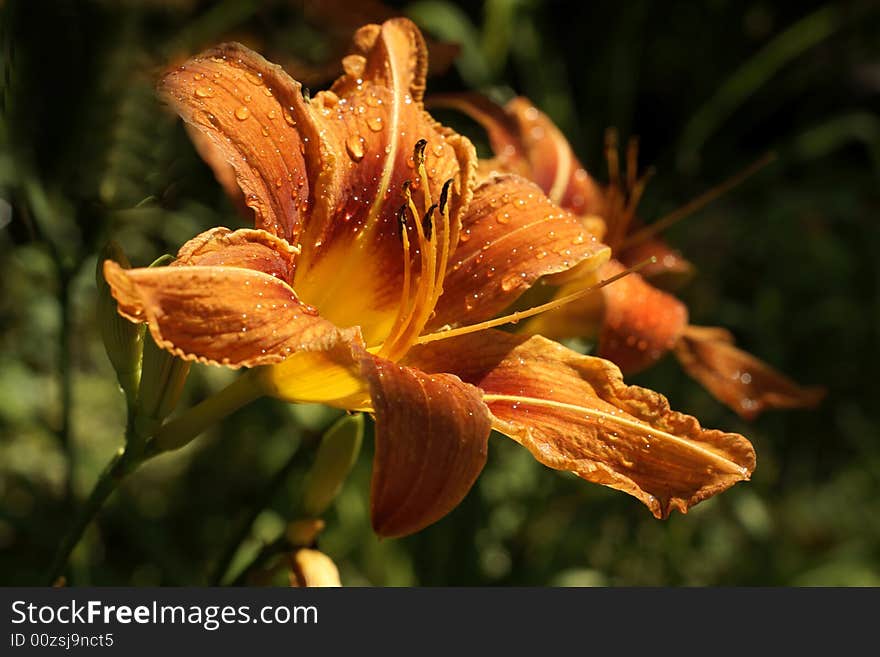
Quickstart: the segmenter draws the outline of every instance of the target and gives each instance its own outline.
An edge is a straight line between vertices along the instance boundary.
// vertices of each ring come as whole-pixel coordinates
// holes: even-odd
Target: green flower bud
[[[336,497],[355,463],[361,447],[364,430],[364,421],[362,413],[350,416],[346,416],[337,421],[323,436],[314,462],[306,477],[302,505],[303,514],[308,517],[317,517],[325,511]]]
[[[135,410],[135,433],[142,438],[152,435],[161,425],[163,420],[173,412],[180,398],[192,363],[180,359],[158,346],[151,336],[144,340],[140,389]],[[154,261],[149,267],[164,266],[173,260],[173,256],[165,255]]]
[[[130,407],[135,403],[141,372],[141,358],[143,343],[144,326],[125,319],[117,311],[117,304],[103,275],[103,268],[105,260],[113,260],[126,269],[131,265],[118,243],[111,241],[99,253],[96,270],[97,295],[96,308],[98,322],[105,349]]]

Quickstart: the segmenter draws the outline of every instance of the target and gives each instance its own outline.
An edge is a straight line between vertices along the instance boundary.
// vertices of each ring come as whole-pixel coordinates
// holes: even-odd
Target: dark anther
[[[306,103],[309,103],[311,98],[311,93],[309,88],[307,87],[302,87],[302,94],[303,98]]]
[[[402,243],[404,233],[407,229],[407,204],[403,204],[399,209],[396,214],[397,223],[398,231],[398,237]]]
[[[427,144],[427,140],[423,139],[419,139],[416,143],[414,147],[413,154],[413,159],[417,167],[424,163],[424,155]]]
[[[438,207],[437,204],[433,204],[428,210],[425,214],[422,220],[422,225],[425,236],[428,241],[432,238],[433,230],[433,214],[436,208]]]
[[[441,191],[439,203],[439,210],[440,214],[445,216],[446,212],[446,208],[448,199],[449,189],[453,183],[453,179],[449,178],[444,184]]]
[[[402,185],[402,187],[404,195],[406,195],[409,191],[412,185],[412,181],[410,180],[406,180]]]

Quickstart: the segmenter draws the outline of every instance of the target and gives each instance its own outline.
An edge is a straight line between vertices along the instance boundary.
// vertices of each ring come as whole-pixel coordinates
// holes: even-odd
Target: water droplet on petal
[[[359,134],[351,134],[346,141],[346,150],[353,161],[358,162],[364,157],[364,146],[365,140]]]
[[[200,98],[207,98],[213,96],[213,89],[210,87],[197,87],[195,90],[195,95]]]
[[[509,274],[502,279],[501,286],[503,291],[508,292],[510,291],[519,285],[521,281],[519,274],[513,273],[514,274]]]
[[[249,117],[250,113],[249,109],[244,106],[240,106],[235,110],[234,114],[237,119],[241,120],[245,120]]]
[[[383,126],[382,116],[376,116],[368,119],[367,124],[372,131],[377,132],[381,130]]]

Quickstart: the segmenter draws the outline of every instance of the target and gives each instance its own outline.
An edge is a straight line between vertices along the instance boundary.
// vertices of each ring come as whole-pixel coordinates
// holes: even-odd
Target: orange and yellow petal
[[[805,387],[798,384],[760,360],[736,347],[730,334],[724,329],[705,327],[687,326],[675,347],[675,354],[688,374],[698,381],[720,401],[747,420],[753,419],[765,410],[787,408],[808,408],[816,406],[825,396],[825,389],[815,386]]]
[[[104,263],[104,274],[122,315],[134,321],[146,321],[157,344],[184,359],[233,367],[261,365],[278,362],[300,350],[324,350],[340,331],[299,300],[287,281],[291,277],[296,251],[283,240],[263,231],[217,228],[200,235],[183,246],[171,267],[124,269],[111,260]]]
[[[606,360],[584,356],[540,336],[528,338],[494,331],[434,343],[413,350],[409,363],[430,372],[439,369],[452,372],[481,389],[494,419],[493,427],[525,446],[540,462],[552,468],[575,473],[582,478],[629,493],[645,503],[656,517],[666,517],[673,508],[685,513],[689,507],[749,477],[755,466],[755,453],[749,441],[737,434],[702,428],[695,418],[671,410],[666,399],[656,392],[624,384],[619,369]]]
[[[342,325],[357,319],[370,345],[386,337],[395,319],[404,267],[404,255],[398,219],[400,209],[408,202],[404,184],[408,181],[418,217],[409,217],[410,224],[421,220],[432,204],[438,203],[446,181],[454,181],[446,196],[448,228],[434,230],[434,240],[454,244],[460,228],[461,215],[470,198],[476,163],[475,151],[468,140],[437,124],[425,111],[422,102],[427,61],[424,40],[412,21],[397,19],[359,29],[354,38],[354,52],[342,61],[346,72],[329,90],[316,95],[309,104],[309,111],[319,129],[323,170],[314,182],[317,201],[302,241],[304,250],[295,285],[306,300],[320,308],[327,317]],[[423,173],[413,155],[419,140],[425,140]],[[412,269],[419,269],[418,243],[411,251]]]
[[[361,361],[365,354],[363,340],[357,327],[338,331],[330,335],[323,349],[316,351],[303,351],[292,355],[280,363],[262,368],[257,373],[260,385],[267,395],[292,403],[319,403],[350,411],[372,411],[369,384],[362,372]]]
[[[542,276],[578,267],[594,270],[607,261],[611,251],[585,230],[577,218],[554,205],[535,184],[517,176],[507,175],[487,181],[477,188],[463,224],[458,246],[452,255],[440,299],[430,326],[465,325],[493,317],[506,308]]]
[[[159,85],[160,94],[192,128],[205,137],[196,144],[219,179],[229,185],[228,167],[232,167],[247,204],[255,213],[256,226],[295,243],[308,209],[311,177],[306,167],[308,160],[304,154],[314,134],[304,110],[300,85],[278,67],[240,44],[229,43],[205,52],[166,73]]]
[[[401,536],[415,532],[442,518],[461,502],[484,467],[491,424],[489,414],[478,389],[449,374],[430,374],[367,355],[362,362],[364,376],[369,380],[372,403],[376,419],[374,460],[371,489],[371,511],[374,530],[381,536]]]

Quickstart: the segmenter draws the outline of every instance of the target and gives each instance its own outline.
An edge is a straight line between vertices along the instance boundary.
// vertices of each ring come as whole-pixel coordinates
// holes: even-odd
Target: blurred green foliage
[[[539,466],[526,451],[501,436],[492,436],[489,465],[464,503],[447,518],[409,539],[378,541],[369,530],[370,429],[352,474],[329,514],[319,546],[336,561],[347,585],[880,585],[880,421],[877,416],[880,267],[880,118],[880,13],[874,1],[787,3],[735,0],[599,3],[492,0],[480,3],[421,0],[391,9],[410,15],[439,40],[457,41],[462,53],[452,71],[429,81],[429,90],[480,89],[502,100],[516,93],[529,96],[561,125],[589,169],[602,178],[601,136],[608,125],[641,137],[643,164],[659,168],[641,210],[646,220],[659,216],[773,148],[781,159],[737,190],[671,230],[668,238],[698,265],[699,277],[682,292],[696,322],[729,327],[745,348],[801,381],[829,386],[829,398],[817,411],[773,413],[747,425],[708,396],[669,361],[636,378],[709,426],[742,432],[753,440],[759,457],[754,479],[665,522],[655,521],[638,501]],[[95,255],[111,236],[121,242],[134,265],[145,265],[210,226],[242,223],[177,123],[152,94],[155,75],[163,67],[220,40],[239,39],[305,75],[337,55],[339,28],[298,2],[203,2],[199,0],[15,2],[0,2],[0,54],[3,68],[0,146],[0,584],[39,584],[63,531],[123,435],[126,407],[96,327]],[[232,548],[233,572],[282,532],[311,457],[291,457],[338,416],[331,410],[262,401],[243,409],[186,448],[150,462],[123,485],[73,554],[69,581],[76,584],[199,584]],[[195,365],[180,406],[198,401],[230,380],[232,372]],[[480,133],[463,122],[458,126],[486,147]]]

